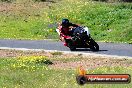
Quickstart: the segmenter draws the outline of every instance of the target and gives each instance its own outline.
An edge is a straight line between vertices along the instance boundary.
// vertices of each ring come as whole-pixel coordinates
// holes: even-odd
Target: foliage
[[[52,64],[52,62],[51,61],[46,58],[48,57],[42,56],[20,56],[22,57],[18,57],[19,61],[23,63],[41,63],[48,64]]]

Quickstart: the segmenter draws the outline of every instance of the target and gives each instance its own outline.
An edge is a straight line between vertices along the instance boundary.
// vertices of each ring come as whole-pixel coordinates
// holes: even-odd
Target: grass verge
[[[41,56],[40,62],[34,63],[36,62],[29,59],[24,59],[24,61],[19,61],[21,59],[15,58],[1,58],[0,61],[0,87],[3,88],[16,88],[14,87],[21,88],[27,88],[31,87],[36,88],[130,88],[132,85],[132,83],[128,84],[90,84],[82,86],[78,85],[76,82],[75,77],[77,74],[78,73],[74,70],[70,69],[55,69],[49,68],[47,64],[41,62],[42,57]],[[109,73],[116,74],[126,73],[132,75],[132,67],[128,67],[117,66],[113,67],[99,67],[95,69],[87,70],[87,73],[91,74],[90,73],[94,74],[98,73],[99,74],[105,74]],[[34,60],[38,61],[38,59],[34,58]],[[24,62],[25,61],[26,61],[26,63]],[[29,62],[30,60],[30,64]],[[44,59],[45,61],[45,58]],[[28,64],[27,62],[28,61]]]

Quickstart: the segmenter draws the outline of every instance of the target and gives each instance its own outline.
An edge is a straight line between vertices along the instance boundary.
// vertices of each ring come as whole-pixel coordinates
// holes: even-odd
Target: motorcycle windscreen
[[[86,31],[88,36],[90,35],[90,31],[89,31],[88,27],[76,27],[74,30],[73,35],[77,34],[78,33],[82,33]]]
[[[90,31],[89,31],[88,27],[84,27],[84,29],[87,33],[88,37],[90,35]]]
[[[80,33],[78,34],[82,33],[82,28],[81,27],[77,27],[73,29],[74,31],[73,30],[73,35],[77,35],[75,34]]]

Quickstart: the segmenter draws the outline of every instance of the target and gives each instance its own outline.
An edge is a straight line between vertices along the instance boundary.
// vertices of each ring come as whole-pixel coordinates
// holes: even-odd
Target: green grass
[[[132,43],[132,15],[132,3],[113,3],[97,2],[86,0],[63,0],[59,1],[57,0],[53,0],[57,2],[55,3],[41,2],[21,2],[19,0],[15,3],[9,3],[5,3],[5,5],[13,7],[10,11],[6,10],[2,12],[0,12],[0,20],[1,18],[0,25],[0,38],[24,39],[57,39],[58,37],[57,33],[55,32],[56,24],[57,22],[61,22],[61,18],[66,18],[70,19],[73,23],[75,23],[83,25],[88,26],[91,31],[91,34],[94,39],[98,41],[113,42],[123,42]],[[15,8],[14,4],[17,6]]]
[[[55,55],[59,55],[59,56],[63,54],[62,52],[53,52],[50,54],[57,56]]]
[[[128,84],[87,84],[83,86],[78,85],[76,82],[75,78],[77,74],[77,72],[76,71],[71,69],[67,70],[53,69],[49,68],[45,63],[27,63],[18,61],[18,59],[14,58],[1,58],[0,61],[0,88],[31,88],[29,87],[34,88],[130,88],[132,85],[132,83]],[[117,74],[118,73],[126,73],[132,75],[132,67],[98,67],[100,68],[89,70],[87,70],[88,75],[89,74],[93,73],[95,74],[97,73],[102,74],[113,73]]]
[[[131,7],[132,5],[131,3],[109,3],[95,2],[91,2],[93,1],[85,2],[84,0],[79,2],[74,3],[75,1],[73,1],[69,2],[69,5],[64,5],[62,4],[56,6],[58,7],[62,7],[60,11],[60,9],[53,10],[53,14],[54,16],[52,16],[59,20],[58,21],[62,18],[67,17],[75,23],[79,23],[83,25],[88,26],[91,31],[91,34],[94,39],[101,41],[118,42],[132,42],[131,37],[132,39],[132,33],[129,31],[132,31],[132,11]],[[56,13],[57,13],[55,16],[54,14]],[[73,6],[73,2],[74,4]],[[63,7],[61,6],[63,5]],[[62,13],[64,14],[61,14]]]

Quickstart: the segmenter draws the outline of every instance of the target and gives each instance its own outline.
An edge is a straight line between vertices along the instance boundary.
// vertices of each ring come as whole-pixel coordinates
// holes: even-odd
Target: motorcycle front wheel
[[[89,43],[90,49],[93,51],[99,51],[99,45],[91,38],[90,37]]]

